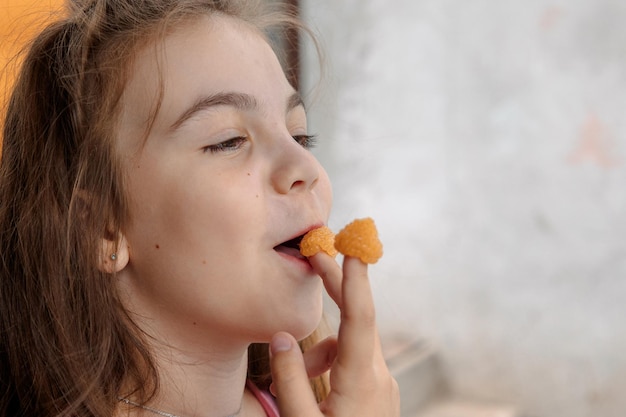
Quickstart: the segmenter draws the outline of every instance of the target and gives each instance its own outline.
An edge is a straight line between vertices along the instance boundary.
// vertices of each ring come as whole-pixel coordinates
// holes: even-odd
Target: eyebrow
[[[172,131],[177,129],[188,120],[198,113],[209,109],[213,107],[222,106],[227,106],[235,108],[239,110],[248,111],[258,109],[259,105],[255,97],[249,94],[233,92],[225,92],[223,93],[218,93],[202,97],[186,110],[182,114],[171,126]],[[304,107],[303,100],[298,92],[294,92],[287,100],[286,113],[300,106]]]

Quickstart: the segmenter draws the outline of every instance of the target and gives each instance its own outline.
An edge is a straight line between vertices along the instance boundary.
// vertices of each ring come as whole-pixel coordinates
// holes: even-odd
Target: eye
[[[303,148],[308,149],[314,148],[317,143],[317,136],[315,135],[296,135],[292,137],[296,142],[300,144]]]
[[[210,145],[203,148],[203,152],[217,153],[228,152],[232,152],[237,150],[243,146],[247,142],[248,138],[243,136],[239,137],[235,137],[216,144]]]

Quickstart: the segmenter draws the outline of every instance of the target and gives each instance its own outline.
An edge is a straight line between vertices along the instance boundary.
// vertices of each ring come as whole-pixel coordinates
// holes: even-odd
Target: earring
[[[114,261],[118,258],[117,257],[116,253],[112,253],[110,256],[111,260]]]

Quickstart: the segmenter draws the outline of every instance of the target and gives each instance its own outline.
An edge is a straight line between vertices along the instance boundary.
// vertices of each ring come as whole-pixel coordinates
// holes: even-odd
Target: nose
[[[320,176],[321,166],[313,154],[308,150],[303,147],[289,136],[280,142],[280,145],[275,147],[272,151],[273,155],[273,167],[271,179],[274,189],[281,194],[285,194],[296,191],[304,191],[311,190],[316,184]]]

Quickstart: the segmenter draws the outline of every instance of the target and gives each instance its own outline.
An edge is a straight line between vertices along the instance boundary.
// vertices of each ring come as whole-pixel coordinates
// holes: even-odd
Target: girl
[[[358,259],[346,258],[342,268],[323,253],[306,260],[297,251],[297,241],[306,231],[327,223],[332,197],[328,177],[308,149],[312,145],[302,101],[288,81],[264,33],[271,23],[297,24],[293,18],[262,14],[253,1],[185,0],[72,0],[66,17],[47,27],[32,43],[14,90],[5,121],[0,179],[0,415],[5,416],[278,416],[273,392],[282,416],[399,416],[398,389],[381,356],[366,268]],[[339,336],[314,344],[322,310],[322,290],[324,286],[343,312]],[[330,371],[330,389],[323,384],[325,371]],[[305,348],[304,356],[296,341],[301,339]]]

